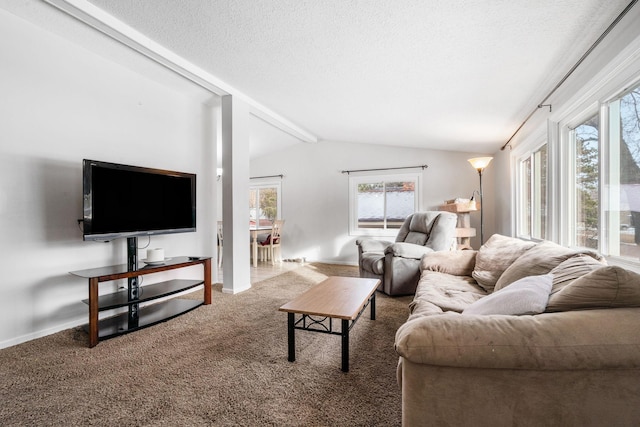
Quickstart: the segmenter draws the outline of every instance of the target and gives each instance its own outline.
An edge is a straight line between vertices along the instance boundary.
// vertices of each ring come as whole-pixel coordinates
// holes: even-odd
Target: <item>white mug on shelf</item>
[[[149,262],[161,262],[165,260],[164,252],[164,248],[156,248],[154,249],[147,249],[147,257],[146,261]]]

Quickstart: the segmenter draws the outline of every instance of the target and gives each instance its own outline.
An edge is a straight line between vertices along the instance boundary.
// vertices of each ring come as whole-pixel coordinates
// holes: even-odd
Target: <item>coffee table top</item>
[[[376,279],[332,276],[328,278],[279,308],[279,311],[311,315],[324,316],[341,319],[354,320],[365,305],[370,297],[375,291],[381,280]]]

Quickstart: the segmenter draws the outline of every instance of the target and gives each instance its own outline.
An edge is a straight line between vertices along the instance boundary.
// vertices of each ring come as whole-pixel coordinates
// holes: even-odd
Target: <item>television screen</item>
[[[89,160],[85,159],[83,163],[83,228],[84,240],[111,240],[115,238],[196,231],[196,175],[194,174]]]

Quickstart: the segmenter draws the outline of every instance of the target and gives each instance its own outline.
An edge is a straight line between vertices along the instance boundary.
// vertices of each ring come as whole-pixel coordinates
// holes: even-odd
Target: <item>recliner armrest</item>
[[[420,260],[425,254],[434,252],[434,250],[430,248],[410,243],[397,242],[388,246],[385,250],[385,254],[391,254],[395,257],[400,257],[404,258]]]
[[[392,244],[392,242],[380,240],[370,239],[360,239],[356,240],[356,245],[358,245],[363,253],[370,252],[377,252],[382,254],[388,246]]]

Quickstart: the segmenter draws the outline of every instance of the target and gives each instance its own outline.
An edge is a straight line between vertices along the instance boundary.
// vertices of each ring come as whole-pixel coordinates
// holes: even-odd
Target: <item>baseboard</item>
[[[2,349],[10,347],[30,341],[36,339],[44,337],[61,331],[73,328],[86,324],[88,320],[87,320],[86,316],[81,319],[70,321],[60,325],[46,329],[37,331],[32,333],[13,338],[12,339],[0,342],[0,349]]]
[[[353,266],[358,267],[358,266],[357,262],[342,261],[330,260],[318,259],[316,260],[307,260],[306,263],[319,263],[336,265]]]
[[[252,287],[250,283],[248,286],[247,286],[237,289],[233,289],[225,288],[223,283],[223,287],[221,291],[221,292],[227,294],[237,294],[248,290]]]

